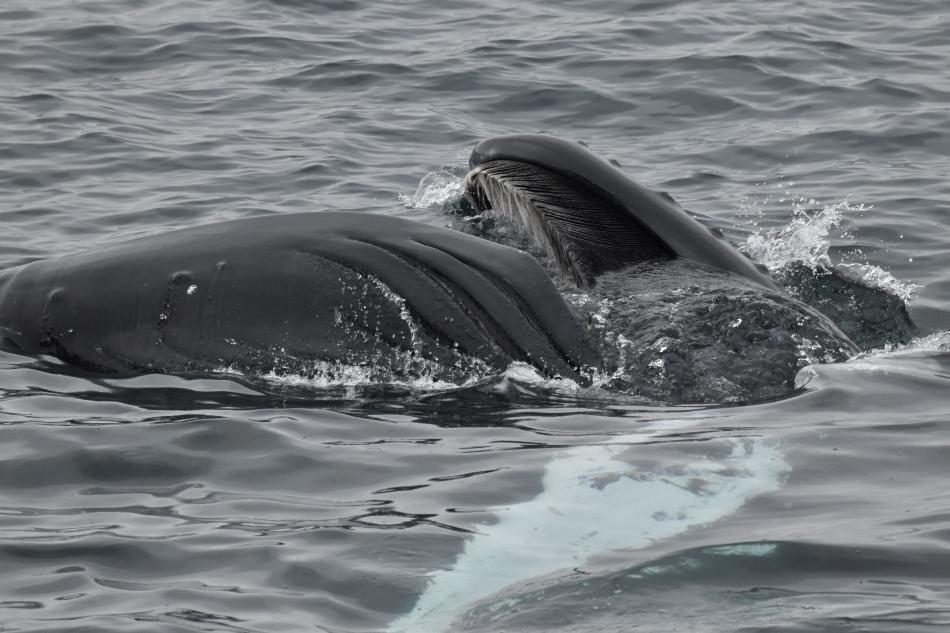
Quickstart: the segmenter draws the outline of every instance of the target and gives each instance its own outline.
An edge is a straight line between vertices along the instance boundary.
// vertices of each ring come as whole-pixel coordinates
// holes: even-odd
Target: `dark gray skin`
[[[332,382],[354,366],[363,369],[368,380],[384,383],[420,377],[462,383],[498,373],[514,361],[526,362],[544,373],[664,401],[749,401],[788,393],[801,358],[799,339],[830,353],[815,357],[841,361],[857,349],[828,319],[789,297],[753,263],[693,219],[667,196],[646,189],[582,146],[545,136],[521,135],[488,140],[476,146],[467,183],[476,208],[488,210],[506,200],[519,210],[521,220],[554,257],[563,274],[594,299],[568,302],[536,259],[521,250],[455,231],[388,216],[335,213],[275,215],[188,228],[85,253],[35,262],[0,272],[0,346],[27,354],[50,354],[90,371],[117,374],[158,373],[192,374],[224,369],[245,373],[317,375]],[[656,281],[676,297],[692,296],[681,312],[696,328],[672,320],[662,288],[637,286],[637,278]],[[695,262],[699,268],[671,276],[653,273],[649,265],[672,261]],[[754,304],[755,311],[738,330],[731,324]],[[710,287],[705,269],[726,277]],[[702,381],[689,376],[702,366]],[[759,371],[774,359],[775,371]],[[710,383],[705,374],[725,373]]]
[[[314,213],[260,217],[188,228],[103,249],[28,264],[0,272],[0,332],[8,347],[29,354],[50,354],[91,371],[125,374],[149,372],[192,373],[225,368],[254,373],[308,371],[307,364],[314,361],[358,365],[371,363],[384,374],[432,361],[449,373],[471,369],[465,364],[480,360],[490,369],[501,370],[514,360],[530,363],[548,374],[570,376],[593,360],[586,334],[536,260],[521,251],[454,231],[392,217],[364,214]]]

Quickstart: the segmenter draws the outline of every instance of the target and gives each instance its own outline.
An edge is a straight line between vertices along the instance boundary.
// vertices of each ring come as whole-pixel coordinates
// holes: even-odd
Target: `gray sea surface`
[[[516,366],[482,389],[458,391],[439,385],[392,385],[368,398],[358,380],[318,386],[304,379],[233,376],[107,378],[86,375],[51,359],[0,353],[0,631],[436,632],[440,631],[917,632],[950,630],[950,185],[950,9],[938,0],[801,1],[358,2],[347,0],[6,0],[0,10],[0,268],[192,225],[259,215],[332,210],[396,215],[434,224],[451,224],[471,148],[481,139],[514,132],[542,132],[584,142],[648,186],[665,190],[772,270],[821,263],[905,298],[918,330],[913,341],[800,371],[794,397],[750,406],[669,406],[570,389]]]

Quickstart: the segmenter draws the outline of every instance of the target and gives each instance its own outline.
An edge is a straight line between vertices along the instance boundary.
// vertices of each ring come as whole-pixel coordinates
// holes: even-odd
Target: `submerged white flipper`
[[[790,468],[779,447],[760,439],[723,439],[724,453],[718,457],[667,462],[642,470],[623,458],[633,444],[643,443],[686,422],[653,424],[645,434],[618,437],[606,444],[574,447],[559,453],[547,464],[543,477],[544,491],[525,503],[493,508],[499,522],[479,529],[450,569],[436,571],[413,610],[389,626],[389,633],[439,633],[452,630],[452,624],[475,603],[513,584],[583,564],[594,553],[623,548],[641,548],[735,513],[749,499],[778,489]]]

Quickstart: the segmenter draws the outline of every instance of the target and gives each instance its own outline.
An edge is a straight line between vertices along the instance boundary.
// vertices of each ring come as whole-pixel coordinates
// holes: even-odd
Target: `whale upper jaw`
[[[591,285],[598,275],[633,263],[672,257],[672,251],[632,216],[618,212],[600,198],[550,170],[523,162],[508,160],[492,160],[476,166],[466,177],[466,189],[475,207],[483,209],[492,208],[502,212],[525,227],[537,243],[541,245],[556,262],[563,276],[571,279],[579,288]]]
[[[544,135],[513,135],[489,139],[478,144],[470,156],[470,171],[465,180],[467,196],[475,208],[484,211],[494,209],[520,222],[557,263],[562,273],[580,287],[590,286],[599,274],[633,264],[664,258],[681,257],[740,275],[769,290],[780,290],[779,286],[761,269],[720,237],[698,222],[668,196],[643,187],[614,165],[596,156],[580,144]]]

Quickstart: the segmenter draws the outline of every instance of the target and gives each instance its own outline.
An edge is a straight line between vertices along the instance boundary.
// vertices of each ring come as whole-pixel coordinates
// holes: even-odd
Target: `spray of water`
[[[810,211],[800,204],[796,204],[791,221],[786,225],[765,231],[757,231],[748,237],[742,249],[757,262],[763,264],[773,271],[778,271],[795,262],[803,263],[813,269],[820,267],[830,268],[832,263],[828,255],[830,231],[840,226],[844,211],[863,211],[869,208],[863,205],[852,205],[849,199],[837,204],[826,205],[816,212]]]
[[[399,194],[399,199],[408,209],[423,209],[444,204],[460,197],[464,190],[463,179],[447,169],[426,174],[420,181],[414,193],[410,195]]]
[[[881,289],[907,302],[915,296],[918,285],[897,280],[890,272],[866,262],[833,262],[828,254],[832,232],[841,228],[842,220],[847,216],[865,212],[870,209],[869,205],[853,202],[850,196],[840,202],[816,208],[817,201],[803,196],[796,196],[786,189],[778,202],[793,201],[792,219],[787,225],[764,231],[758,230],[749,236],[741,248],[755,261],[765,265],[770,271],[779,272],[796,263],[803,264],[813,270],[834,270],[846,278],[870,288]],[[745,216],[761,213],[746,205],[741,210]],[[845,239],[854,239],[850,234],[840,233],[837,237]]]

